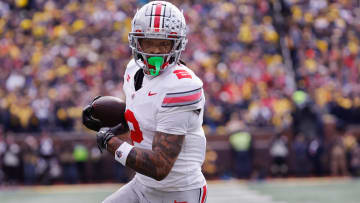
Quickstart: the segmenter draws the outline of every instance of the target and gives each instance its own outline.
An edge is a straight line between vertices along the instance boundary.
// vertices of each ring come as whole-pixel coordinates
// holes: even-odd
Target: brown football
[[[103,125],[103,127],[113,127],[119,124],[120,123],[126,123],[125,116],[124,114],[126,109],[126,105],[124,101],[121,99],[116,97],[110,96],[103,96],[93,102],[92,105],[93,109],[92,107],[91,115],[95,118],[100,120]]]

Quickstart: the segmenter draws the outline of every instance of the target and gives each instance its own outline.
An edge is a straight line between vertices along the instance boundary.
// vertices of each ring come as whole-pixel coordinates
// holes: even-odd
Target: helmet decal
[[[159,27],[160,29],[160,22],[162,25],[161,24],[162,28],[164,23],[163,20],[161,22],[161,18],[164,19],[163,14],[165,11],[165,9],[166,5],[163,6],[161,3],[159,3],[155,6],[153,4],[153,7],[155,7],[155,13],[155,17],[152,18],[154,22],[153,23],[154,30],[155,32],[159,32],[160,31]]]

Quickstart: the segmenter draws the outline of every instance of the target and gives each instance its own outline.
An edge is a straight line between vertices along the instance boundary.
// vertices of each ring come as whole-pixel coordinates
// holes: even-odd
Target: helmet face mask
[[[140,38],[138,39],[140,46],[141,50],[146,53],[165,54],[171,53],[169,52],[172,51],[174,43],[174,40],[162,39]]]
[[[129,35],[129,45],[132,50],[132,52],[135,62],[142,68],[146,74],[153,72],[152,69],[156,69],[157,74],[150,74],[154,76],[158,75],[165,69],[176,65],[179,61],[181,53],[185,48],[187,42],[186,35],[186,26],[185,19],[181,11],[171,3],[162,1],[154,1],[145,5],[139,10],[137,12],[132,22],[132,29]],[[173,40],[173,46],[169,53],[153,54],[144,52],[141,48],[140,43],[140,39],[154,39]],[[157,56],[156,65],[149,63],[149,59]],[[159,67],[160,56],[163,60]]]

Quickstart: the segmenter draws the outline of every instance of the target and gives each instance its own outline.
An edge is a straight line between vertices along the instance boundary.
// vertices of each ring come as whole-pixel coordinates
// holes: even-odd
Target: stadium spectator
[[[102,158],[102,155],[97,146],[91,146],[89,152],[90,170],[90,174],[89,174],[91,182],[99,182],[101,177],[102,177],[103,171],[103,167],[104,163]]]
[[[288,144],[288,140],[286,136],[280,134],[276,136],[276,137],[272,143],[271,147],[270,148],[270,154],[272,158],[272,163],[270,168],[272,176],[280,176],[284,177],[288,174],[288,170],[289,168],[287,162],[288,155],[289,153]]]
[[[6,150],[6,145],[3,131],[1,125],[0,127],[0,186],[4,181],[5,175],[3,169],[3,156]]]
[[[360,147],[359,143],[356,143],[353,149],[352,148],[352,153],[350,165],[351,166],[352,174],[353,176],[358,177],[360,176]]]
[[[62,169],[63,180],[68,184],[73,184],[78,182],[78,173],[73,155],[73,146],[70,144],[68,144],[63,146],[61,152],[60,150],[59,158]]]
[[[232,148],[232,156],[234,160],[233,164],[233,168],[234,176],[240,178],[249,178],[251,174],[252,168],[252,139],[251,134],[245,131],[240,131],[234,133],[230,135],[229,140],[230,143]]]
[[[47,160],[51,159],[55,154],[55,151],[53,139],[48,133],[49,132],[43,131],[41,135],[40,141],[39,152],[42,158],[43,158]]]
[[[313,106],[311,100],[307,94],[302,91],[296,91],[293,96],[294,98],[295,104],[295,108],[293,112],[292,113],[292,129],[294,134],[296,135],[300,133],[307,137],[309,139],[314,137],[318,137],[322,138],[323,136],[323,124],[320,115]],[[303,99],[298,99],[299,95],[300,94],[304,94]]]
[[[37,163],[39,159],[38,154],[38,141],[32,136],[30,135],[25,138],[25,142],[23,148],[22,146],[23,151],[22,156],[23,164],[23,168],[24,180],[25,184],[35,184],[37,179],[36,169]]]
[[[21,151],[21,149],[19,145],[15,142],[13,135],[7,135],[5,142],[5,147],[6,145],[5,151],[3,155],[3,168],[5,177],[5,181],[10,184],[12,184],[16,183],[21,180],[22,176],[21,159],[20,155]]]
[[[346,163],[349,169],[349,172],[352,173],[353,171],[353,169],[351,163],[352,158],[354,154],[354,152],[357,146],[357,140],[356,138],[351,131],[347,130],[344,134],[342,141],[343,141],[345,150],[346,158]]]
[[[310,139],[310,142],[308,148],[308,152],[310,160],[312,163],[312,168],[313,174],[315,174],[317,176],[322,176],[324,172],[324,165],[323,161],[324,153],[324,147],[323,138],[314,137]]]
[[[295,171],[295,175],[302,177],[309,176],[310,174],[310,162],[308,156],[308,145],[306,136],[302,134],[298,134],[297,136],[296,134],[295,140],[292,145],[293,145],[292,148],[294,152],[294,159]]]
[[[76,165],[77,171],[78,176],[79,174],[79,180],[84,183],[85,182],[86,182],[90,179],[86,176],[88,176],[86,169],[86,163],[88,160],[88,149],[82,143],[78,143],[74,145],[73,157]]]
[[[219,174],[219,168],[217,164],[218,159],[218,155],[216,151],[211,149],[210,147],[207,147],[206,154],[204,162],[202,169],[204,174],[207,178],[208,179],[214,179],[218,178]]]
[[[330,163],[331,165],[330,167],[332,176],[338,176],[340,175],[345,176],[349,175],[346,160],[345,148],[343,140],[341,136],[339,136],[335,138],[333,146],[330,153],[331,157]]]

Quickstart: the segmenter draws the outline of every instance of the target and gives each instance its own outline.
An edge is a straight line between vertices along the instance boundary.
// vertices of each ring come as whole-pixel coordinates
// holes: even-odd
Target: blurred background
[[[208,180],[225,180],[235,178],[250,180],[262,180],[272,178],[301,177],[360,177],[360,40],[360,0],[231,0],[227,1],[207,0],[170,1],[183,9],[188,27],[188,45],[182,57],[187,64],[203,81],[207,100],[204,121],[204,127],[208,142],[207,156],[202,169]],[[111,95],[123,98],[122,86],[125,67],[131,57],[127,38],[132,18],[138,8],[149,1],[144,0],[112,1],[78,0],[0,0],[0,185],[39,185],[112,182],[125,183],[134,173],[115,162],[107,153],[101,154],[95,144],[94,133],[86,130],[81,123],[81,109],[97,95]]]

